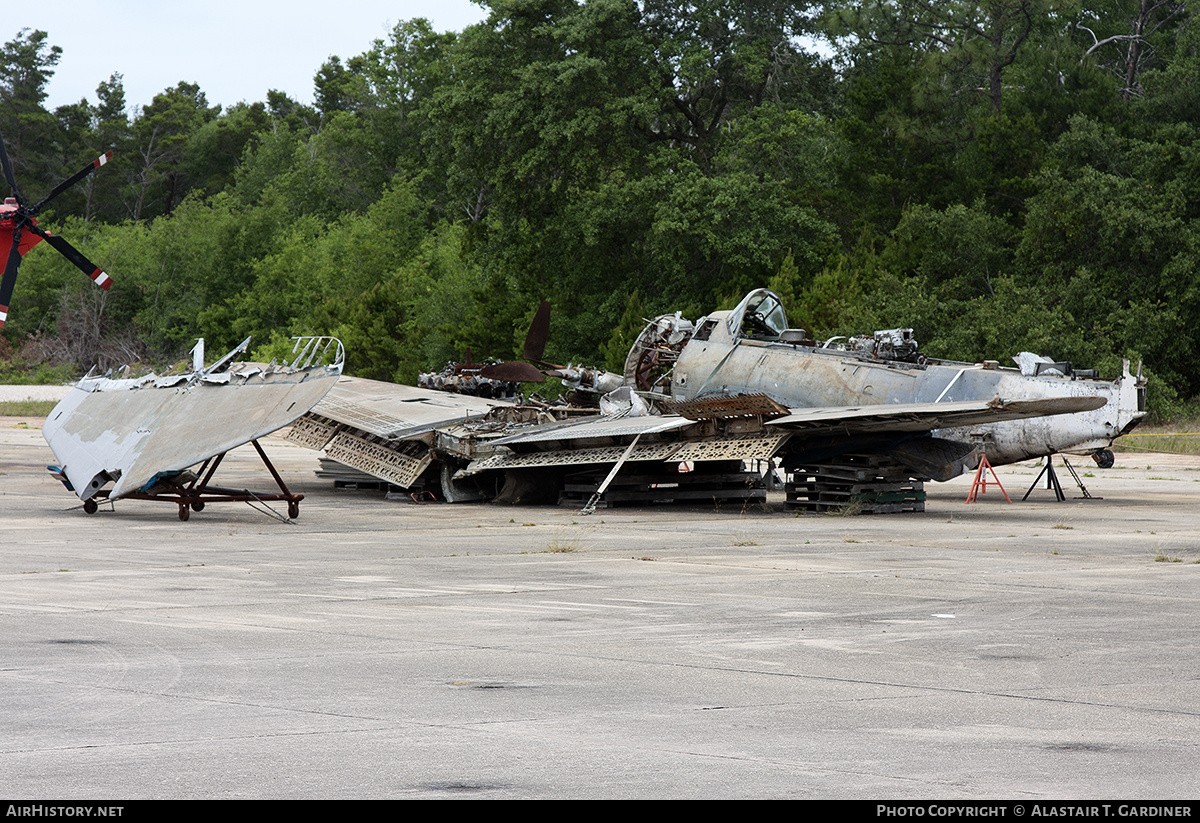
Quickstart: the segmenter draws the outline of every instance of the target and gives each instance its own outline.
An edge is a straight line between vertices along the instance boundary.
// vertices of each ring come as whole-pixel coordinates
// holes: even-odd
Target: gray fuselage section
[[[1108,447],[1114,438],[1131,428],[1144,415],[1139,402],[1139,379],[1132,376],[1126,361],[1123,375],[1116,380],[1076,379],[1066,376],[1030,375],[994,364],[975,364],[939,361],[907,362],[879,358],[871,354],[754,338],[744,334],[738,310],[714,313],[696,325],[702,331],[681,350],[672,378],[672,394],[677,401],[712,395],[761,392],[791,408],[830,407],[965,401],[1016,400],[1067,397],[1104,397],[1107,404],[1090,412],[1034,418],[935,432],[936,436],[964,441],[979,440],[993,463],[1002,464],[1059,452],[1087,453]]]

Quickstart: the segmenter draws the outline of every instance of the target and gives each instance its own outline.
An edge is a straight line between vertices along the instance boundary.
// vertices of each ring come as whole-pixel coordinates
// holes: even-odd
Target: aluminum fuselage
[[[1128,360],[1117,380],[1077,379],[1065,376],[1027,375],[1016,369],[990,365],[939,361],[916,363],[882,359],[869,354],[751,338],[741,335],[737,310],[709,314],[707,339],[691,338],[679,354],[672,378],[672,396],[679,401],[712,395],[762,392],[790,408],[827,407],[989,400],[998,396],[1006,400],[1091,396],[1105,397],[1107,404],[1093,411],[937,431],[936,436],[963,441],[978,440],[993,464],[1003,464],[1060,452],[1090,453],[1108,447],[1116,437],[1132,428],[1145,414],[1139,398],[1140,380],[1130,374]]]

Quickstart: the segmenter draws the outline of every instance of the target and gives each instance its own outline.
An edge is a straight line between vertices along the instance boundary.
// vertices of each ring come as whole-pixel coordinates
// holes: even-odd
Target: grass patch
[[[79,376],[74,366],[66,364],[60,365],[36,364],[28,362],[19,357],[14,356],[0,361],[0,384],[13,385],[59,385],[75,382]]]
[[[23,400],[19,401],[0,401],[0,416],[39,417],[46,417],[56,405],[58,401],[50,400]]]
[[[1183,562],[1181,557],[1165,554],[1160,548],[1156,553],[1153,559],[1156,562],[1179,563]]]
[[[1139,452],[1164,452],[1178,454],[1200,454],[1200,419],[1192,418],[1182,418],[1156,424],[1142,424],[1132,433],[1121,437],[1114,445],[1114,451]]]
[[[835,517],[846,517],[857,516],[863,512],[864,506],[861,501],[853,501],[839,508],[827,510],[824,515]]]
[[[569,536],[565,530],[557,534],[547,546],[543,553],[573,553],[580,550],[581,540],[581,535],[577,533]]]

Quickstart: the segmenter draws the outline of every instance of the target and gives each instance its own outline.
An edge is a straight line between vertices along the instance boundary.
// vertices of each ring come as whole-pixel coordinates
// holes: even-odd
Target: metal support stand
[[[641,436],[639,433],[634,438],[620,458],[585,506],[580,510],[579,514],[584,516],[593,514],[601,497],[617,474],[619,470],[633,452]]]
[[[1042,470],[1022,499],[1026,500],[1041,480],[1043,476],[1047,476],[1047,488],[1054,490],[1057,502],[1063,502],[1066,498],[1052,464],[1053,456],[1047,455],[1044,459],[1044,465]],[[1064,456],[1063,463],[1080,489],[1084,499],[1103,499],[1092,496],[1078,474]]]
[[[979,494],[986,493],[988,482],[984,470],[990,471],[993,479],[993,484],[999,488],[1007,501],[1011,503],[1010,499],[999,480],[985,453],[980,458],[971,489],[965,503],[974,503]]]
[[[1053,456],[1047,455],[1043,460],[1043,468],[1033,483],[1022,498],[1023,503],[1038,485],[1045,475],[1048,489],[1053,490],[1057,501],[1062,503],[1066,498],[1053,466]]]
[[[1082,497],[1086,499],[1103,499],[1092,496],[1082,482],[1081,478],[1064,456],[1063,457],[1063,462],[1082,492]]]
[[[279,488],[280,493],[258,493],[209,485],[212,478],[225,456],[224,452],[205,460],[189,483],[175,482],[171,479],[160,479],[153,488],[163,490],[150,492],[135,492],[122,496],[131,499],[174,502],[178,507],[178,516],[181,521],[188,521],[191,511],[202,512],[208,502],[263,502],[284,501],[288,502],[288,517],[293,520],[299,516],[299,502],[304,499],[304,494],[292,494],[256,439],[252,444]],[[96,513],[97,507],[96,498],[107,499],[109,490],[102,490],[84,504],[84,511],[89,514]]]

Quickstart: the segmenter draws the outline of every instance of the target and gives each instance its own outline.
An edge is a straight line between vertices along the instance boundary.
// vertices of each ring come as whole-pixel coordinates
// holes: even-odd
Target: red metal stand
[[[284,501],[288,502],[288,518],[298,518],[300,502],[305,495],[291,493],[257,441],[252,439],[252,444],[280,489],[280,493],[257,493],[243,489],[239,490],[208,485],[226,453],[221,453],[205,461],[188,484],[177,483],[169,479],[162,479],[153,487],[159,491],[130,493],[121,497],[142,500],[175,502],[178,506],[178,516],[181,521],[187,521],[192,510],[199,512],[210,502],[261,502]],[[84,504],[84,511],[89,514],[97,512],[96,498],[107,499],[107,490],[102,490]]]
[[[992,484],[998,487],[1008,502],[1012,502],[999,480],[985,453],[981,457],[980,462],[977,468],[970,492],[965,502],[968,504],[974,502],[980,494],[986,493],[988,481],[984,470],[990,471],[993,479]]]

